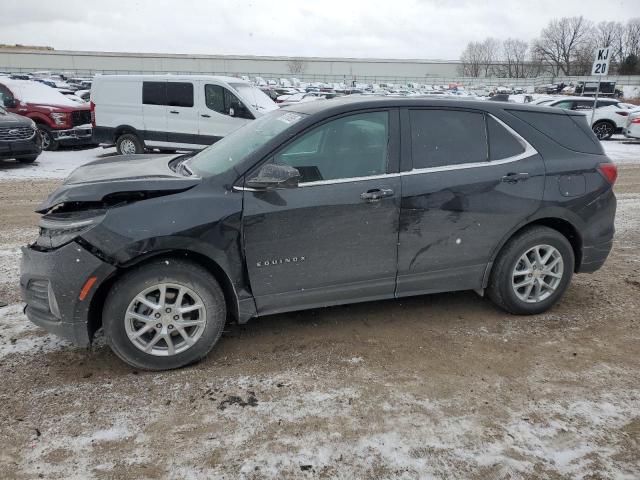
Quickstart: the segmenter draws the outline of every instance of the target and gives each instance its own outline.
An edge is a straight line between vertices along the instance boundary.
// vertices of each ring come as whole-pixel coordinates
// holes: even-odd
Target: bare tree
[[[568,75],[572,74],[572,63],[576,60],[579,50],[585,47],[585,44],[589,42],[592,35],[592,23],[580,16],[578,17],[564,17],[560,19],[554,19],[542,31],[539,39],[535,41],[534,47],[538,54],[549,67],[552,74],[557,75],[561,73]]]
[[[460,59],[461,63],[460,68],[462,76],[471,77],[479,77],[482,70],[482,44],[478,42],[469,42],[462,53]]]
[[[619,22],[607,21],[599,22],[593,31],[593,39],[595,48],[606,47],[611,47],[612,62],[616,62],[620,60],[621,56],[620,46],[624,30],[623,24]]]
[[[640,17],[629,19],[624,27],[620,39],[620,56],[624,58],[630,55],[635,55],[636,57],[640,57]]]
[[[303,59],[297,58],[299,59],[292,59],[287,62],[287,66],[290,74],[295,75],[299,75],[305,72],[306,66],[306,61]]]
[[[520,39],[508,38],[502,42],[501,57],[501,61],[497,67],[500,73],[500,76],[512,78],[522,78],[526,76],[527,72],[527,56],[529,48],[528,44]]]
[[[500,43],[495,39],[490,37],[481,42],[469,42],[466,47],[461,56],[461,71],[462,75],[472,77],[489,76],[493,73],[493,69],[499,52]]]

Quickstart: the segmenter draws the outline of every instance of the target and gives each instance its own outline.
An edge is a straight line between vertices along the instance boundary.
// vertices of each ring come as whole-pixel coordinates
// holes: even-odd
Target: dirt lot
[[[268,317],[230,328],[206,360],[192,367],[168,373],[136,372],[119,361],[101,341],[91,350],[78,349],[28,324],[20,310],[17,282],[18,246],[34,238],[37,216],[31,212],[59,180],[0,180],[0,298],[14,304],[0,310],[0,464],[3,478],[275,478],[640,478],[640,147],[638,163],[621,165],[617,188],[619,207],[615,248],[605,267],[594,275],[577,275],[564,300],[548,314],[526,318],[507,315],[473,293],[446,294],[325,309]]]

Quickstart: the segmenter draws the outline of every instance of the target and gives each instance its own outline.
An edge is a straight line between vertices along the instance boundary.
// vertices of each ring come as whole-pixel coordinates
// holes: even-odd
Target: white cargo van
[[[181,149],[197,150],[211,144],[253,119],[278,108],[276,104],[258,88],[243,80],[231,77],[196,75],[98,75],[94,78],[91,91],[91,104],[94,142],[106,145],[115,145],[120,154],[144,153],[145,149],[156,148],[166,151]]]

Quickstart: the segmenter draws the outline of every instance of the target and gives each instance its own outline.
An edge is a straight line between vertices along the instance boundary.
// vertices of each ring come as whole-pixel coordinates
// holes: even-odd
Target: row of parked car
[[[0,127],[0,155],[5,158],[16,158],[21,161],[34,161],[41,149],[54,150],[61,145],[115,145],[120,154],[142,153],[155,148],[167,153],[179,149],[196,150],[204,148],[248,122],[278,108],[298,103],[330,99],[347,94],[471,99],[510,100],[507,92],[515,92],[509,87],[494,89],[487,98],[458,84],[389,86],[382,84],[355,85],[303,84],[298,82],[298,86],[258,85],[239,78],[202,75],[99,75],[91,79],[58,79],[79,88],[70,94],[64,84],[49,84],[55,76],[46,77],[10,75],[0,76],[0,106],[4,106],[1,121],[6,127]],[[599,139],[604,140],[621,131],[629,137],[640,138],[640,122],[634,106],[613,98],[598,99],[591,127]],[[591,114],[594,100],[587,97],[549,96],[535,99],[530,95],[521,96],[526,102]],[[76,95],[90,82],[91,90],[86,90],[87,102]],[[18,136],[13,132],[15,125],[22,125]],[[11,114],[29,117],[26,121]]]

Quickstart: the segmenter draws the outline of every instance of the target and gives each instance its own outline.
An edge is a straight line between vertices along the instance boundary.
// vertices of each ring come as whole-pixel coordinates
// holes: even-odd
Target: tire
[[[140,139],[134,134],[127,133],[119,136],[116,142],[116,147],[118,154],[123,155],[136,154],[140,154],[144,153],[144,146]]]
[[[32,155],[28,156],[24,156],[16,159],[18,162],[23,163],[32,163],[37,159],[39,155]]]
[[[42,140],[42,150],[51,151],[56,151],[59,147],[59,142],[53,139],[52,131],[53,130],[46,125],[42,124],[38,124],[37,126],[41,136]]]
[[[600,140],[606,140],[612,137],[615,132],[616,128],[611,122],[605,121],[598,121],[593,124],[592,129],[596,136]]]
[[[510,313],[520,315],[532,315],[547,311],[562,297],[571,280],[575,262],[573,249],[566,237],[556,230],[542,226],[532,226],[517,234],[502,248],[493,266],[487,291],[488,297],[499,307]],[[528,258],[536,258],[532,250],[540,246],[539,253],[543,260],[546,255],[551,255],[546,265],[552,265],[555,259],[560,258],[549,274],[545,276],[535,265],[539,262],[528,262],[534,265],[528,267],[523,258],[526,253]],[[532,288],[527,293],[528,283],[516,289],[518,283],[525,282],[532,282]],[[548,282],[553,289],[541,286],[540,281]],[[537,291],[541,292],[538,299],[528,297],[535,297]],[[529,301],[523,300],[526,294]]]
[[[226,320],[226,308],[224,295],[217,281],[208,271],[193,263],[169,258],[151,262],[125,274],[112,287],[106,299],[103,311],[103,327],[108,344],[117,356],[133,367],[146,370],[168,370],[182,367],[198,361],[207,355],[221,336]],[[193,307],[191,312],[178,314],[175,303],[179,297],[178,288],[183,292],[183,309]],[[159,302],[160,298],[154,296],[158,286],[166,285],[165,303]],[[150,301],[163,307],[154,310],[148,306]],[[190,346],[182,332],[193,337]],[[174,346],[174,354],[170,350],[167,335]],[[181,326],[184,322],[198,324]],[[143,351],[145,345],[152,350]],[[140,302],[138,298],[143,298],[146,302]],[[138,317],[146,319],[141,322]],[[138,338],[130,339],[137,334]],[[198,304],[203,308],[197,309]],[[147,292],[145,297],[140,296]]]

